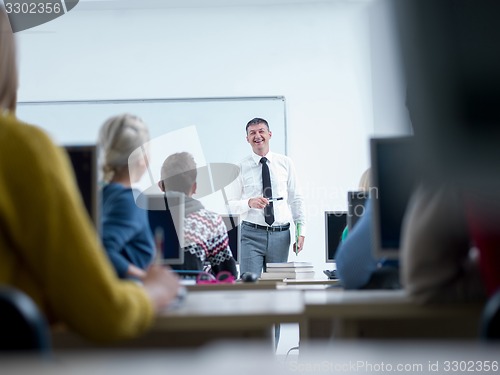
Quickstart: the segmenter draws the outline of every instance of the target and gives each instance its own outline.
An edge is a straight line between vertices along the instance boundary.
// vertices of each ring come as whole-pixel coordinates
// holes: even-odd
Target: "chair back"
[[[500,288],[489,298],[483,310],[481,318],[480,327],[480,337],[485,340],[500,340]]]
[[[41,313],[37,306],[29,296],[19,290],[12,287],[4,285],[0,287],[0,351],[23,351],[38,352],[42,354],[49,354],[51,350],[50,336],[49,329],[45,316]]]

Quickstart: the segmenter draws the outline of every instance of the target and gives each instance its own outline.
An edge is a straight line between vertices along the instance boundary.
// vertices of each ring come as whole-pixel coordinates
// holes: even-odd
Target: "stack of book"
[[[306,262],[288,262],[284,263],[266,263],[266,272],[262,272],[261,279],[296,279],[298,280],[313,279],[315,274],[314,269],[312,263]]]

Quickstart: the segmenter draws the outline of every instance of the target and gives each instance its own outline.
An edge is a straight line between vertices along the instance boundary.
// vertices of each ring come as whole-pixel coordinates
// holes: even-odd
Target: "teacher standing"
[[[293,246],[293,250],[297,253],[303,249],[306,229],[303,197],[298,184],[295,168],[291,159],[287,156],[271,152],[269,143],[272,137],[268,122],[261,118],[254,118],[246,124],[246,140],[251,145],[253,153],[240,162],[240,174],[228,190],[228,203],[231,213],[242,214],[240,273],[251,272],[260,275],[267,262],[287,262],[291,242],[290,233],[290,224],[300,224],[300,234]]]

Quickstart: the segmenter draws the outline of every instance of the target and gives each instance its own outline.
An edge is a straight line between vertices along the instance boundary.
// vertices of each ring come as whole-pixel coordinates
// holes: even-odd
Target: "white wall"
[[[369,26],[364,2],[334,0],[325,2],[265,5],[166,7],[156,7],[144,9],[119,9],[112,6],[100,7],[98,3],[80,3],[73,11],[47,24],[19,33],[21,85],[19,95],[19,101],[158,98],[284,95],[287,101],[288,141],[289,155],[294,159],[305,192],[309,214],[305,250],[297,259],[313,262],[320,274],[324,267],[324,210],[346,209],[346,191],[357,187],[358,179],[368,164],[368,136],[374,134],[373,123]],[[224,128],[201,142],[224,142]],[[236,124],[242,128],[241,147],[251,150],[244,138],[244,124]]]
[[[397,37],[395,33],[395,23],[390,9],[392,0],[376,0],[370,6],[370,47],[371,53],[370,57],[372,70],[372,91],[373,123],[377,136],[387,136],[412,132],[410,121],[406,105],[406,89],[402,78],[403,74],[401,61],[399,57],[397,46]]]

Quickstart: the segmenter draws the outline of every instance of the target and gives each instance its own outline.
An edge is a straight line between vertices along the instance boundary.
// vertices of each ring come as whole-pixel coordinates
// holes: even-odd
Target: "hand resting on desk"
[[[173,303],[180,294],[180,283],[176,274],[174,274],[170,268],[161,265],[153,264],[147,271],[146,275],[143,280],[144,286],[145,289],[152,301],[156,312],[161,310]]]

